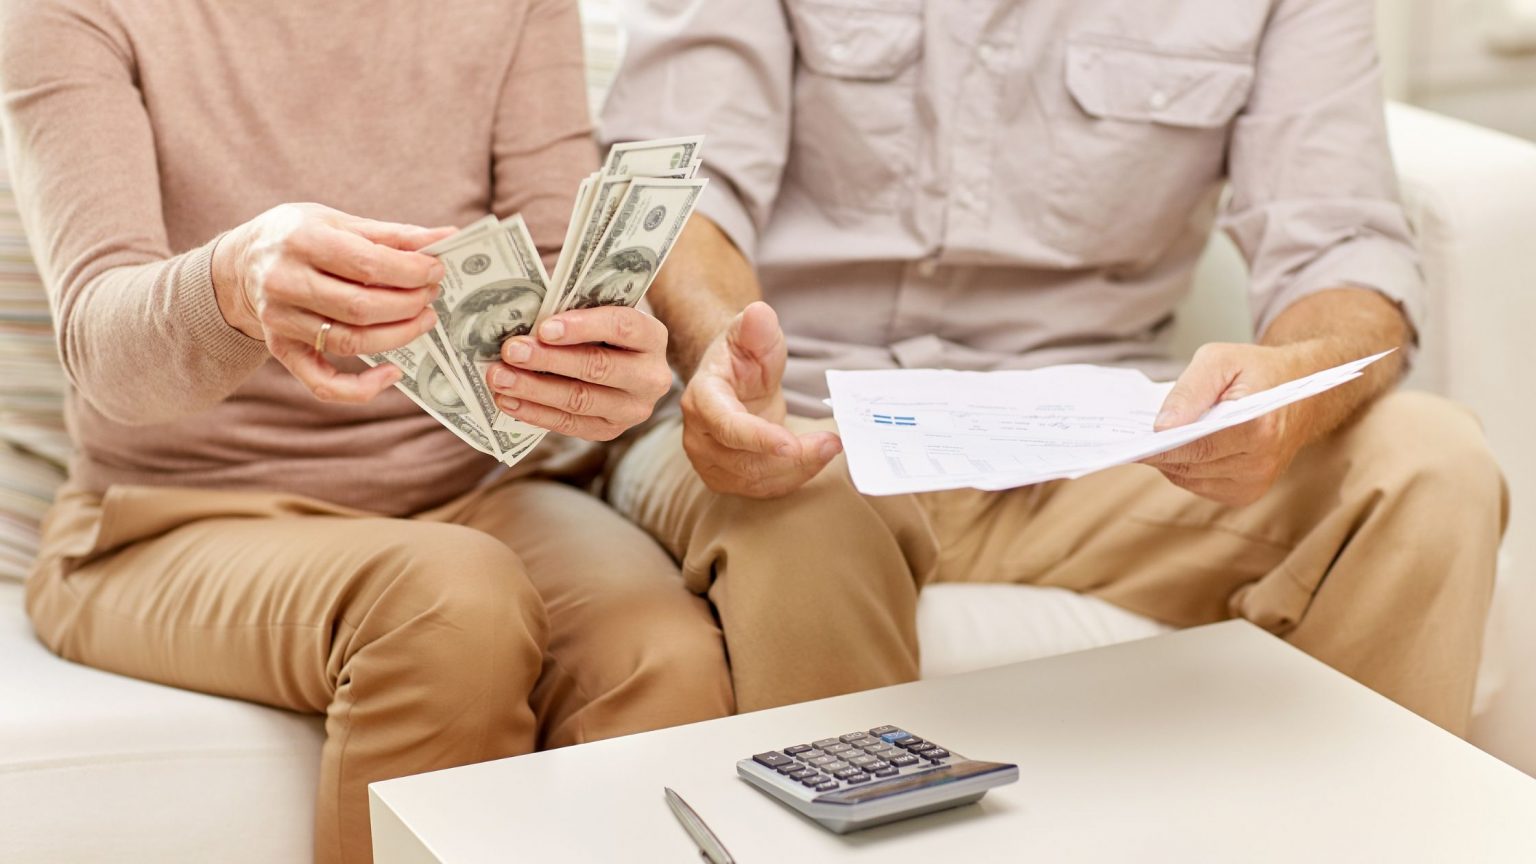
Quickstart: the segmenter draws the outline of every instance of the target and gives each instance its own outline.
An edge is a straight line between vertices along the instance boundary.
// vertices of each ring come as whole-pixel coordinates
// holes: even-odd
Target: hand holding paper
[[[864,494],[883,495],[962,488],[999,490],[1082,475],[1155,456],[1360,377],[1361,371],[1390,351],[1319,372],[1240,399],[1219,403],[1195,423],[1154,432],[1154,420],[1173,383],[1154,383],[1137,371],[1080,365],[1062,366],[1030,371],[969,372],[922,370],[827,372],[832,404],[855,485]]]

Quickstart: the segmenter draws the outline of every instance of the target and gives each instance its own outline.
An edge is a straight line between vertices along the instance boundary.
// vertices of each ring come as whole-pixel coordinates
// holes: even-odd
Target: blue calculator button
[[[909,733],[903,730],[897,730],[885,733],[879,736],[885,743],[894,743],[913,736]]]

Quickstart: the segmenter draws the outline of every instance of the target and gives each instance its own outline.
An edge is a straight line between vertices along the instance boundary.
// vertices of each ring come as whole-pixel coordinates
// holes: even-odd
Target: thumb
[[[787,356],[787,349],[777,315],[768,304],[758,301],[748,305],[732,321],[726,333],[727,345],[735,378],[750,395],[765,395],[777,390],[780,384]]]
[[[1154,430],[1159,431],[1185,425],[1197,420],[1219,401],[1233,381],[1234,373],[1220,357],[1219,352],[1200,351],[1181,375],[1167,396],[1154,422]]]

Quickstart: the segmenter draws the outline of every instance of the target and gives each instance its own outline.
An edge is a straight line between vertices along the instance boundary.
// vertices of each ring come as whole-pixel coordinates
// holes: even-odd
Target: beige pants
[[[1008,582],[1070,588],[1173,625],[1188,626],[1241,616],[1455,733],[1465,732],[1508,498],[1475,419],[1459,407],[1425,394],[1397,393],[1386,397],[1329,439],[1306,449],[1274,489],[1255,505],[1231,509],[1182,491],[1146,465],[1125,466],[1082,478],[997,493],[964,491],[885,497],[863,497],[853,488],[841,458],[791,497],[762,501],[709,493],[685,459],[676,420],[636,443],[616,469],[608,491],[613,504],[657,537],[680,560],[688,587],[712,599],[724,629],[739,709],[750,710],[911,680],[919,670],[914,611],[919,587],[930,581]],[[794,420],[796,428],[830,425]]]
[[[493,485],[413,519],[389,519],[290,495],[115,487],[104,498],[67,492],[49,516],[42,559],[28,586],[28,609],[41,640],[68,659],[138,678],[327,716],[316,825],[315,857],[321,862],[371,860],[367,782],[730,714],[733,704],[720,634],[705,603],[682,588],[675,566],[649,538],[590,495],[549,481],[514,481]]]

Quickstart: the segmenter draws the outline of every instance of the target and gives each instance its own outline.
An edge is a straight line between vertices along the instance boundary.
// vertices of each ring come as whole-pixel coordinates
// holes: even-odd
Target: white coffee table
[[[671,786],[692,804],[740,863],[856,860],[885,862],[1010,861],[1241,861],[1536,862],[1536,782],[1244,622],[1229,622],[1133,643],[374,784],[370,789],[376,861],[380,864],[577,861],[697,862],[698,854],[663,802],[662,786]],[[900,725],[975,758],[1019,763],[1021,782],[991,791],[982,803],[844,836],[828,833],[737,778],[734,762],[756,752],[888,723]]]

